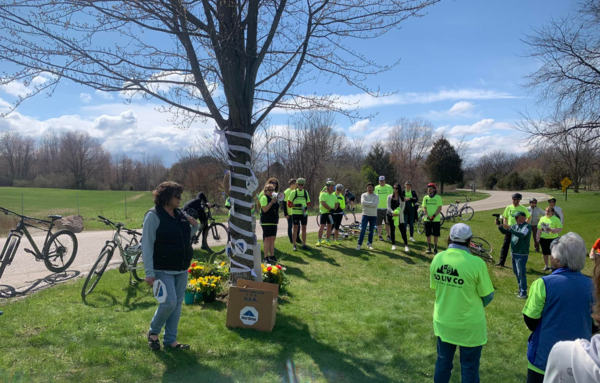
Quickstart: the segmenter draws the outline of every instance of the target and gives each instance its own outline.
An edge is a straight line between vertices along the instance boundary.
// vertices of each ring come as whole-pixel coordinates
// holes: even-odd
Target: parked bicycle
[[[77,251],[78,244],[76,236],[72,231],[65,229],[52,233],[52,229],[54,226],[54,221],[63,218],[59,215],[49,215],[50,221],[24,216],[4,208],[0,207],[0,211],[7,215],[12,215],[20,218],[15,229],[11,230],[0,255],[0,279],[6,267],[11,264],[24,234],[33,249],[24,249],[25,252],[32,254],[37,261],[43,261],[48,270],[54,272],[61,272],[67,269],[71,265],[75,258]],[[40,251],[30,234],[28,227],[47,232],[42,251]],[[33,225],[31,222],[41,225],[48,225],[48,229]]]
[[[83,300],[94,290],[109,264],[117,248],[122,259],[122,263],[119,267],[119,272],[123,274],[129,272],[130,274],[130,284],[134,284],[145,280],[145,273],[142,256],[141,245],[137,239],[143,235],[140,232],[126,228],[123,223],[115,223],[101,216],[97,216],[103,223],[114,228],[115,232],[111,241],[107,241],[105,245],[102,249],[95,263],[89,273],[83,286],[81,293]],[[129,240],[125,239],[121,234],[124,232],[133,237]],[[133,277],[137,282],[132,283],[131,278]],[[127,243],[124,247],[122,243]]]
[[[226,244],[229,242],[230,238],[228,228],[224,225],[216,222],[211,213],[211,208],[208,208],[206,213],[207,217],[206,225],[201,224],[199,229],[192,239],[192,244],[198,244],[199,242],[205,226],[208,225],[206,236],[207,236],[206,242],[207,246],[206,250],[213,252],[216,254],[220,254],[224,253]],[[219,209],[222,205],[215,204],[210,206]],[[211,250],[218,247],[223,247],[218,251]],[[193,211],[186,212],[192,216]]]
[[[356,221],[352,223],[347,225],[341,225],[340,228],[340,238],[344,239],[348,239],[352,238],[357,237],[360,235],[360,222]],[[368,226],[367,229],[368,231]]]
[[[485,261],[493,263],[493,259],[491,255],[493,249],[490,243],[482,238],[478,237],[472,237],[470,247],[471,253],[480,257]]]
[[[457,217],[463,220],[467,221],[471,219],[474,215],[474,209],[467,204],[471,200],[465,195],[466,203],[461,207],[459,207],[460,201],[458,200],[455,201],[455,204],[450,204],[448,208],[447,207],[446,219],[452,218],[453,220]]]
[[[417,227],[417,232],[420,234],[424,234],[425,230],[424,222],[426,218],[426,214],[422,211],[421,211],[418,218]],[[439,213],[440,217],[440,228],[444,223],[446,219],[445,215],[441,212]]]
[[[356,222],[356,218],[354,212],[348,207],[347,207],[343,210],[344,216],[349,218],[351,222]],[[320,225],[320,219],[321,213],[319,212],[316,217],[316,221],[317,225]]]

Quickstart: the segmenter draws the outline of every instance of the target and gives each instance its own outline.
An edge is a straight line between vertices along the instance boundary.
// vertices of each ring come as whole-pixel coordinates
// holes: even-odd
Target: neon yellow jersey
[[[546,216],[540,218],[538,225],[538,229],[543,229],[541,228],[547,227],[551,229],[562,228],[562,224],[559,218],[554,215],[549,218]],[[558,238],[559,234],[557,233],[550,233],[542,232],[540,237],[546,239],[553,239]]]
[[[289,193],[290,194],[292,190],[289,188],[285,190],[284,193],[285,196],[284,201],[287,203],[289,197]]]
[[[319,205],[320,213],[323,214],[330,213],[330,210],[329,210],[322,206],[321,202],[325,202],[329,207],[334,208],[337,201],[337,196],[335,193],[321,192],[319,198]]]
[[[374,194],[375,194],[379,196],[379,203],[377,208],[380,209],[387,209],[387,199],[388,195],[393,194],[393,187],[388,184],[386,184],[383,186],[377,185],[374,189]]]
[[[423,206],[426,210],[427,216],[431,217],[436,213],[439,207],[443,206],[442,198],[437,194],[433,197],[426,195],[423,199]],[[440,213],[434,218],[433,222],[440,222],[441,218]]]
[[[436,255],[433,260],[430,267],[430,287],[435,290],[436,295],[433,318],[434,332],[444,342],[467,347],[477,347],[487,343],[487,330],[485,314],[482,298],[491,294],[494,290],[485,262],[480,258],[460,249],[451,248]]]
[[[345,199],[346,201],[345,195],[342,193],[337,193],[336,191],[335,195],[336,194],[337,201],[339,204],[340,209],[344,210],[346,208],[346,204]]]
[[[533,319],[537,319],[541,318],[545,304],[546,296],[546,292],[545,285],[544,281],[540,278],[533,282],[530,287],[527,301],[522,312],[525,315]],[[528,368],[532,370],[541,374],[545,374],[545,372],[528,362]]]
[[[412,197],[412,189],[411,191],[405,190],[405,199],[409,199],[409,201]]]
[[[520,205],[516,207],[515,206],[511,204],[505,208],[505,210],[502,216],[508,220],[508,225],[511,226],[515,224],[516,224],[516,219],[512,215],[513,213],[517,211],[521,211],[525,213],[527,218],[528,219],[529,219],[531,215],[526,206]]]
[[[397,227],[401,226],[400,225],[400,214],[403,214],[403,211],[401,207],[399,206],[395,211],[394,209],[394,213],[398,214],[397,216],[393,216],[394,224]]]
[[[301,205],[292,208],[292,214],[299,214],[297,215],[303,214],[302,207],[306,207],[310,200],[309,193],[305,190],[299,191],[301,190],[297,189],[290,192],[288,199],[292,204],[297,205]]]

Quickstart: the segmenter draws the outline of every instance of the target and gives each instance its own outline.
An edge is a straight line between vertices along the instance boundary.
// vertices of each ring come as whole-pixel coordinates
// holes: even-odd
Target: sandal
[[[160,342],[158,338],[154,340],[149,337],[155,335],[158,336],[158,334],[156,334],[148,333],[148,346],[152,351],[156,351],[160,350],[161,346],[160,347]]]
[[[165,348],[174,349],[186,349],[190,348],[190,345],[186,344],[184,344],[178,343],[177,345],[173,346],[164,346]]]

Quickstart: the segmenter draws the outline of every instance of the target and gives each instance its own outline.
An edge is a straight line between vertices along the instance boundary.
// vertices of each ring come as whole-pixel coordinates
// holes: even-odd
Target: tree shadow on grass
[[[151,289],[149,287],[146,283],[140,283],[133,285],[129,285],[123,289],[127,292],[123,306],[129,310],[126,311],[133,311],[139,309],[145,309],[156,306],[156,301],[147,301],[147,298],[152,295]]]
[[[305,259],[297,255],[287,254],[287,252],[284,259],[286,262],[288,261],[300,264],[310,264]],[[299,254],[303,254],[305,253],[301,253]]]
[[[314,363],[318,366],[326,381],[335,383],[339,381],[369,383],[390,382],[390,377],[380,373],[385,363],[360,358],[340,351],[324,343],[320,343],[317,331],[311,332],[308,325],[297,318],[284,315],[278,315],[276,325],[272,333],[264,333],[252,330],[242,329],[232,329],[244,339],[268,343],[276,343],[282,346],[278,356],[270,356],[275,364],[281,369],[281,375],[285,377],[291,376],[283,381],[287,382],[298,382],[302,380],[297,373],[302,371],[294,366],[294,355],[301,352],[309,356]],[[262,358],[258,354],[256,358]]]
[[[337,260],[331,257],[325,255],[325,253],[321,250],[317,248],[312,248],[311,250],[305,253],[307,257],[313,259],[329,263],[333,266],[341,267],[341,266],[337,261]]]
[[[311,282],[311,280],[305,276],[305,273],[299,268],[291,266],[285,266],[286,270],[285,273],[291,276],[292,276],[303,279],[309,282]]]
[[[185,382],[226,382],[233,382],[233,378],[222,375],[219,371],[198,362],[204,359],[204,355],[192,350],[170,350],[164,348],[160,351],[152,353],[158,361],[164,365],[165,371],[162,376],[161,382],[172,382],[176,383]]]

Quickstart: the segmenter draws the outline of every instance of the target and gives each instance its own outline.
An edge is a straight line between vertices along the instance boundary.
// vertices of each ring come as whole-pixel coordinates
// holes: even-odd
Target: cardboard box
[[[230,328],[247,328],[270,332],[275,325],[278,302],[278,295],[279,285],[275,284],[244,280],[237,280],[237,287],[231,287],[229,291],[226,326]]]

